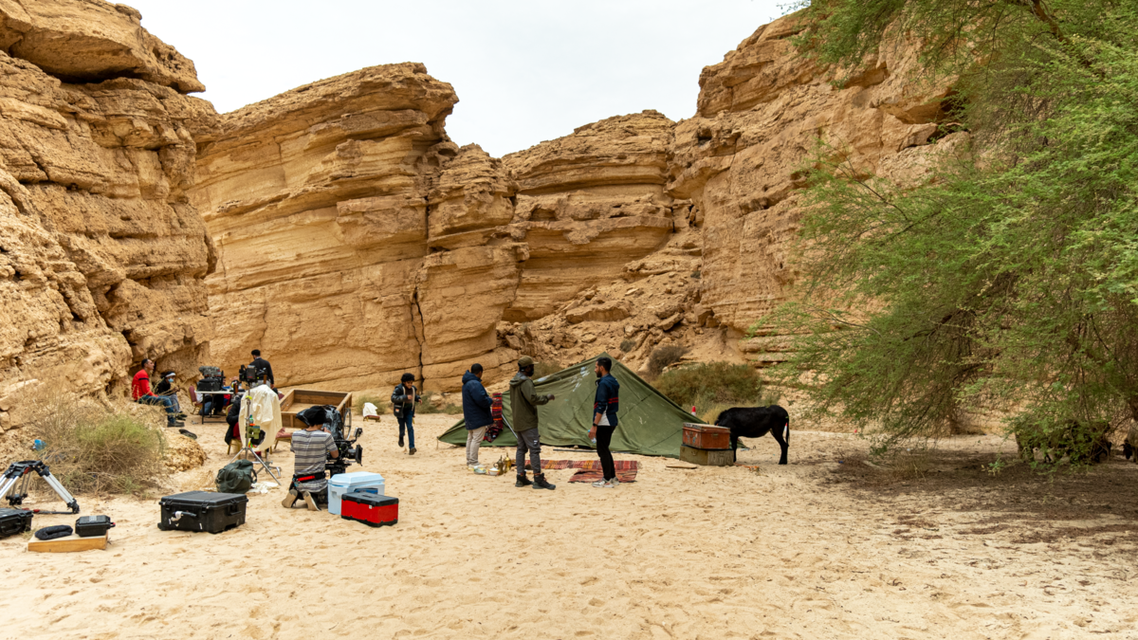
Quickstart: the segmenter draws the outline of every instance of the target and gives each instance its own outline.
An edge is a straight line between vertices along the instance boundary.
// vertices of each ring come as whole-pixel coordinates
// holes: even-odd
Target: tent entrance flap
[[[636,454],[678,458],[682,439],[683,423],[692,421],[691,415],[621,363],[614,360],[612,374],[620,384],[620,409],[618,413],[618,426],[611,444],[611,450]],[[593,417],[593,405],[596,387],[595,361],[608,354],[603,353],[534,381],[537,394],[555,394],[555,400],[538,407],[539,429],[542,445],[594,447],[588,436]],[[463,446],[466,441],[465,423],[461,420],[438,438],[443,442]],[[483,446],[515,447],[517,443],[512,428],[507,428],[491,443],[483,443]],[[511,412],[509,393],[503,393],[503,418],[509,427]]]

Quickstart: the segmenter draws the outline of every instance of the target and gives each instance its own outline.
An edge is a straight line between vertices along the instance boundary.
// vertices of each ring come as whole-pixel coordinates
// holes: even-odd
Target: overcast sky
[[[477,143],[496,157],[571,133],[574,128],[611,116],[656,109],[676,121],[694,115],[700,69],[715,63],[763,24],[782,14],[787,0],[528,0],[427,0],[391,2],[387,0],[193,0],[121,0],[141,11],[145,28],[193,60],[207,91],[202,95],[224,113],[313,81],[374,65],[407,61],[424,62],[431,76],[452,84],[460,100],[447,122],[447,132],[457,144]]]

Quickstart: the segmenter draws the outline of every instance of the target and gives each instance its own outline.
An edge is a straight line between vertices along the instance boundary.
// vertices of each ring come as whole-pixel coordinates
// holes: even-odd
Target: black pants
[[[615,465],[610,449],[611,440],[616,428],[615,426],[602,426],[598,425],[596,433],[597,450],[602,466],[604,480],[611,480],[616,478]]]

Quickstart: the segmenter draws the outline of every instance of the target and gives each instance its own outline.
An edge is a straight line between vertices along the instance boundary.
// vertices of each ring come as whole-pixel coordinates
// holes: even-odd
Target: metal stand
[[[242,453],[248,452],[249,455],[266,470],[273,479],[277,482],[278,486],[281,486],[281,480],[279,474],[281,470],[280,466],[276,467],[278,472],[274,474],[271,468],[262,457],[257,454],[248,432],[248,425],[242,440],[242,448],[228,461],[231,463],[238,459]]]
[[[24,498],[28,497],[27,486],[33,471],[39,475],[59,496],[69,507],[70,511],[51,511],[31,510],[36,513],[53,514],[79,514],[80,508],[77,501],[50,472],[49,467],[41,461],[19,461],[11,464],[3,476],[3,480],[0,486],[0,498],[6,498],[11,506],[15,507],[22,504]],[[18,489],[10,495],[7,494],[19,483]]]

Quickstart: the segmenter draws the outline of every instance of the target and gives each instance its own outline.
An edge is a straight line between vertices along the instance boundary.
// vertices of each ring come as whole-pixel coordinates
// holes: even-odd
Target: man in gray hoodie
[[[555,485],[548,483],[541,471],[537,405],[545,404],[554,399],[554,394],[537,395],[533,381],[534,363],[532,357],[526,356],[518,361],[519,371],[509,384],[512,415],[512,426],[518,441],[516,454],[517,474],[516,488],[532,485],[535,489],[555,489]],[[531,467],[534,472],[533,482],[527,479],[524,465],[527,450],[529,454]]]

